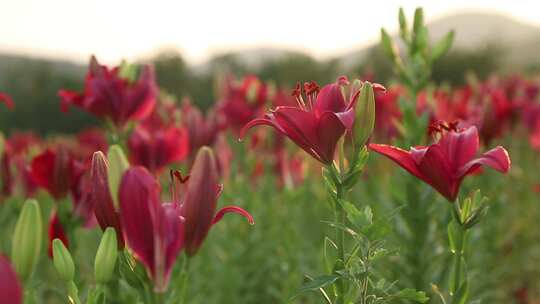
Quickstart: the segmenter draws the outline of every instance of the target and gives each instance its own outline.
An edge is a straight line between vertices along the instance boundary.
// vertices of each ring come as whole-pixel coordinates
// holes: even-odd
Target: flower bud
[[[111,226],[105,230],[105,232],[102,237],[95,259],[94,269],[95,271],[95,279],[98,284],[103,284],[107,282],[112,278],[114,271],[116,263],[118,252],[117,239],[115,230]]]
[[[357,146],[364,146],[371,135],[373,131],[375,123],[375,100],[373,88],[372,84],[368,82],[364,82],[361,89],[359,98],[358,103],[356,109],[356,115],[354,129],[354,139]]]
[[[28,279],[32,273],[39,256],[41,250],[43,226],[40,208],[36,200],[30,199],[25,202],[15,228],[15,230],[12,241],[11,257],[16,271],[21,279],[24,280]]]
[[[53,260],[55,268],[58,273],[63,281],[68,282],[74,281],[75,273],[75,268],[73,260],[69,252],[60,239],[54,239],[52,244],[53,246]]]
[[[115,209],[119,211],[118,194],[118,190],[121,179],[123,174],[129,167],[129,163],[121,147],[117,145],[112,145],[108,151],[107,156],[109,163],[108,178],[109,188],[113,201]]]

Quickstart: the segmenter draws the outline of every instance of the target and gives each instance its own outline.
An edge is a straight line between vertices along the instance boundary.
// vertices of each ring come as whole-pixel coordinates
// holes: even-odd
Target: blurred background
[[[467,72],[472,71],[481,79],[494,72],[518,72],[531,75],[540,70],[540,17],[537,5],[530,1],[372,1],[337,1],[322,3],[311,1],[201,1],[189,2],[160,0],[152,1],[88,1],[72,0],[38,1],[27,0],[15,1],[2,0],[0,15],[0,90],[10,94],[16,102],[16,111],[10,113],[4,108],[0,108],[0,130],[8,133],[15,129],[33,130],[43,135],[58,132],[75,132],[96,122],[89,114],[73,111],[69,116],[60,112],[57,91],[61,88],[80,90],[90,55],[94,54],[105,64],[116,64],[123,60],[155,63],[160,88],[179,99],[189,95],[195,103],[204,108],[213,103],[215,77],[226,74],[258,74],[261,78],[289,87],[299,80],[316,80],[323,83],[331,81],[342,74],[372,78],[384,84],[392,74],[392,67],[378,45],[380,28],[384,27],[395,34],[397,30],[397,10],[402,5],[410,15],[417,6],[424,6],[431,39],[438,39],[450,29],[456,29],[456,40],[451,52],[435,64],[433,75],[434,81],[457,85],[463,84]]]

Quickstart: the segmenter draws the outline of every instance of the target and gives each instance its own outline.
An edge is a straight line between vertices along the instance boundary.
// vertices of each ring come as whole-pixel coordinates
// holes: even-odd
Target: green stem
[[[67,283],[67,287],[68,293],[69,302],[75,304],[81,304],[81,302],[78,295],[78,289],[74,282],[72,281],[71,281]]]
[[[179,304],[183,304],[188,302],[186,300],[187,296],[187,289],[189,273],[189,266],[190,258],[186,256],[185,260],[182,266],[181,278],[180,283],[180,297]]]
[[[344,198],[344,193],[342,185],[338,185],[336,190],[336,194],[338,201],[336,205],[336,220],[339,224],[344,225],[345,223],[345,212],[339,202],[341,200]],[[345,234],[344,230],[339,227],[336,230],[336,238],[338,250],[338,259],[342,261],[342,266],[345,262],[345,251],[344,244]],[[336,304],[343,304],[345,295],[345,285],[343,280],[338,280],[337,284],[337,288],[338,292],[336,300]]]

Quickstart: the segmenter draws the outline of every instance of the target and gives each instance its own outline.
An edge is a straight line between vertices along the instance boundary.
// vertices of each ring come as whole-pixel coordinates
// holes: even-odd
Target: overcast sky
[[[464,0],[442,1],[387,1],[383,0],[367,1],[360,0],[350,1],[329,0],[325,1],[291,0],[244,1],[234,0],[193,0],[189,1],[175,0],[128,1],[118,0],[0,0],[0,52],[7,52],[61,58],[77,61],[86,61],[90,54],[96,54],[102,62],[113,63],[123,58],[130,59],[145,57],[160,49],[168,47],[178,48],[190,63],[198,63],[217,53],[254,47],[284,47],[289,49],[305,51],[316,57],[323,57],[349,50],[376,40],[381,26],[392,30],[397,28],[397,11],[401,5],[409,16],[417,5],[424,7],[426,18],[430,20],[461,11],[491,11],[506,14],[525,23],[540,25],[540,5],[532,1],[496,1]]]

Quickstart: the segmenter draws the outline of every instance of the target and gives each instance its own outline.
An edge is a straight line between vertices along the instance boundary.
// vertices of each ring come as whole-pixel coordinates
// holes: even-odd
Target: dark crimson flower
[[[241,83],[237,83],[231,78],[227,78],[226,87],[224,93],[224,97],[219,104],[219,110],[225,117],[229,126],[231,126],[236,129],[239,129],[251,120],[258,116],[267,100],[268,94],[268,87],[255,76],[246,76]]]
[[[303,182],[305,177],[304,174],[305,172],[304,159],[298,155],[294,156],[289,156],[285,149],[279,149],[275,151],[276,162],[275,166],[275,170],[278,176],[278,185],[281,187],[292,188],[295,186],[299,185]]]
[[[156,292],[164,292],[167,287],[173,265],[183,246],[184,226],[180,214],[179,205],[171,203],[161,205],[160,196],[160,186],[153,176],[143,167],[135,167],[127,170],[124,174],[119,189],[120,217],[125,240],[137,259],[144,265],[149,276],[153,280]]]
[[[181,110],[183,126],[187,129],[191,152],[199,151],[197,150],[203,146],[211,146],[215,143],[218,132],[221,127],[216,115],[212,109],[210,109],[205,118],[200,110],[192,105],[188,99],[183,102]]]
[[[48,253],[50,258],[52,258],[53,254],[52,241],[57,238],[60,239],[66,248],[69,248],[69,240],[65,231],[62,223],[56,211],[57,210],[53,210],[50,217],[49,221],[48,236]]]
[[[375,123],[375,133],[385,139],[389,139],[393,138],[399,134],[397,124],[401,122],[402,114],[399,105],[399,99],[403,94],[403,88],[399,87],[393,87],[385,92],[375,92],[375,104],[376,108],[375,112],[376,116]]]
[[[298,103],[297,107],[287,106],[280,106],[266,114],[264,118],[257,118],[245,125],[239,136],[243,137],[246,131],[257,125],[267,125],[272,127],[282,134],[288,137],[309,154],[324,164],[330,164],[333,160],[337,143],[346,130],[350,129],[354,123],[355,113],[354,108],[359,92],[353,92],[347,102],[341,88],[348,83],[346,77],[340,77],[337,82],[324,86],[321,90],[315,82],[305,83],[303,90],[308,100],[302,97],[302,90],[299,83],[293,93]]]
[[[95,128],[89,128],[77,133],[77,146],[75,150],[76,153],[79,158],[85,160],[90,159],[95,151],[104,151],[107,149],[108,145],[106,137],[104,133],[101,129]]]
[[[220,221],[225,213],[232,212],[239,214],[247,218],[250,223],[253,224],[253,218],[247,211],[237,206],[228,206],[223,208],[216,212],[218,198],[221,192],[222,187],[218,182],[218,175],[215,158],[211,149],[207,147],[203,147],[199,151],[194,162],[181,207],[181,213],[185,220],[184,229],[185,233],[184,238],[186,253],[190,256],[195,255],[199,249],[207,235],[211,227],[216,223]]]
[[[22,287],[19,281],[16,273],[8,259],[2,255],[0,255],[0,299],[2,299],[2,303],[9,304],[22,304],[23,300]]]
[[[166,166],[172,163],[180,161],[186,158],[189,152],[189,143],[188,134],[186,130],[182,128],[174,126],[170,126],[162,128],[149,128],[144,125],[139,125],[129,137],[127,145],[129,149],[131,163],[138,165],[144,166],[154,173],[159,173]]]
[[[121,225],[120,218],[118,213],[114,206],[112,197],[109,189],[108,178],[108,162],[106,156],[100,151],[98,151],[93,154],[90,172],[91,203],[97,220],[103,231],[108,227],[113,227],[117,233],[118,246],[120,249],[124,248],[124,242]]]
[[[408,151],[393,146],[377,144],[369,144],[370,149],[387,157],[416,177],[422,180],[434,188],[451,202],[455,200],[458,194],[460,185],[464,177],[475,172],[483,165],[488,166],[500,172],[505,173],[509,171],[511,162],[507,152],[504,148],[499,146],[475,158],[479,147],[479,138],[477,128],[473,126],[463,130],[456,130],[455,124],[439,124],[431,129],[442,134],[438,142],[426,147],[421,146],[413,147]]]
[[[67,112],[70,105],[74,105],[101,118],[110,118],[117,127],[122,128],[128,120],[141,120],[147,117],[152,111],[156,103],[156,99],[158,91],[155,81],[154,71],[151,66],[143,66],[138,79],[133,81],[129,79],[123,78],[120,74],[120,67],[109,68],[99,64],[96,58],[93,55],[90,60],[89,69],[87,74],[83,93],[79,93],[67,90],[62,90],[58,92],[61,99],[61,107],[62,111]]]
[[[14,103],[11,97],[5,93],[1,92],[0,93],[0,102],[3,102],[9,110],[14,108]]]
[[[75,186],[78,180],[84,171],[84,168],[80,166],[65,146],[59,144],[54,150],[48,149],[32,159],[31,168],[31,174],[33,179],[37,185],[45,189],[57,200],[64,198],[70,189]]]

